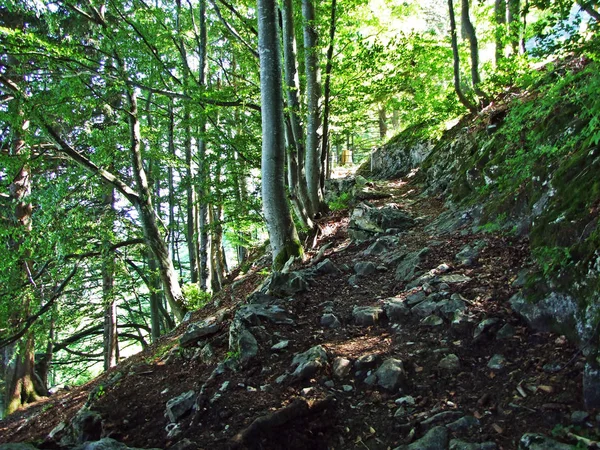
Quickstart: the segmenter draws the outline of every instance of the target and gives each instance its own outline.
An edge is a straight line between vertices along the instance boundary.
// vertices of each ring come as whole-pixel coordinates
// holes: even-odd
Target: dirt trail
[[[372,185],[371,190],[382,191],[392,196],[368,202],[374,207],[392,207],[409,212],[418,222],[410,231],[391,236],[391,244],[380,252],[370,251],[373,241],[355,245],[348,239],[348,211],[334,213],[318,223],[322,232],[311,256],[315,256],[322,245],[330,244],[324,255],[339,270],[310,277],[308,289],[279,304],[294,317],[294,326],[262,321],[251,329],[258,342],[259,350],[243,369],[214,374],[215,365],[233,356],[228,347],[228,328],[237,308],[264,278],[257,264],[249,274],[225,288],[216,304],[194,314],[193,322],[228,307],[220,332],[202,341],[210,344],[212,355],[201,354],[199,350],[168,350],[185,326],[94,382],[38,404],[0,424],[0,443],[44,438],[51,429],[79,409],[93,387],[103,384],[102,392],[91,406],[104,418],[104,432],[130,446],[167,448],[185,438],[193,442],[188,448],[230,448],[239,432],[247,431],[254,420],[262,416],[264,424],[250,430],[255,448],[276,449],[389,449],[418,440],[433,426],[450,424],[448,438],[471,442],[495,442],[498,449],[515,449],[524,432],[546,433],[571,424],[570,413],[584,408],[580,402],[582,361],[576,349],[559,336],[532,332],[510,309],[509,298],[518,290],[519,272],[529,264],[526,242],[491,234],[473,233],[469,221],[449,233],[439,233],[431,224],[445,211],[440,200],[420,198],[417,187],[400,180]],[[168,400],[188,390],[198,391],[204,386],[206,400],[199,411],[179,419],[180,434],[167,439],[165,405]],[[293,356],[319,345],[326,351],[328,362],[312,376],[301,380],[290,376]],[[385,389],[376,374],[382,363],[391,357],[402,362],[404,373],[398,387]],[[391,315],[389,307],[369,325],[357,319],[355,307],[383,308],[391,298],[403,307]],[[415,254],[424,248],[414,274],[398,276],[398,269],[408,254]],[[356,277],[355,268],[357,262],[372,263],[376,270]],[[353,367],[346,376],[334,362],[338,358],[348,359]],[[337,317],[339,328],[322,324],[326,313]],[[286,347],[275,351],[271,346],[289,340]],[[108,388],[108,381],[118,373],[122,376]],[[323,408],[309,409],[315,403]]]

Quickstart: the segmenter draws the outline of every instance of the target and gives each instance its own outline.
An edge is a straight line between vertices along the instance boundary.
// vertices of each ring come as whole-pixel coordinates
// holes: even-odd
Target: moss
[[[304,253],[302,245],[299,240],[295,239],[285,244],[278,254],[274,257],[273,268],[274,271],[278,271],[282,269],[287,261],[293,256],[296,257],[301,257]]]

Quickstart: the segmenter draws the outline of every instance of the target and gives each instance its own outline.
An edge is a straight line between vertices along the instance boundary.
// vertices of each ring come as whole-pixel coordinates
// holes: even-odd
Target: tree
[[[276,4],[275,0],[258,0],[258,18],[261,98],[262,132],[262,193],[263,207],[273,255],[273,265],[276,270],[281,269],[290,257],[296,257],[302,255],[302,248],[289,209],[285,193],[284,172],[285,146],[280,51]]]

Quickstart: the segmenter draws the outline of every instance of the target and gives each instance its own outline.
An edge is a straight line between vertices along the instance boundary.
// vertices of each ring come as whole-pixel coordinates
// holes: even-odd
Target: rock
[[[0,444],[0,450],[37,450],[37,447],[33,446],[32,444],[22,443],[9,443],[5,444]]]
[[[354,270],[357,275],[362,276],[367,276],[377,272],[377,268],[375,264],[371,262],[357,262],[354,266]]]
[[[455,294],[449,299],[445,299],[440,302],[439,301],[438,310],[443,316],[449,320],[453,319],[457,312],[463,312],[466,308],[465,302],[460,298],[460,295]]]
[[[416,402],[415,398],[414,397],[409,395],[410,396],[404,396],[399,398],[394,401],[395,404],[400,405],[405,405],[414,406]]]
[[[445,450],[447,447],[449,438],[448,431],[445,427],[437,426],[430,430],[420,439],[419,439],[405,447],[408,450]]]
[[[278,351],[286,349],[289,345],[290,340],[284,340],[274,344],[271,348],[271,350]]]
[[[457,311],[452,318],[450,323],[452,331],[456,334],[466,334],[469,332],[470,328],[473,324],[473,322],[471,318],[463,312]]]
[[[437,327],[443,325],[444,322],[443,319],[436,315],[430,315],[425,318],[421,321],[421,325],[426,326],[433,327]]]
[[[357,325],[364,326],[376,325],[381,319],[385,316],[383,308],[376,306],[356,306],[353,310],[353,317]]]
[[[465,275],[461,274],[446,274],[438,277],[438,282],[443,283],[452,284],[465,283],[471,280],[471,278]]]
[[[509,339],[513,337],[516,333],[516,329],[511,325],[509,324],[505,324],[505,325],[501,327],[499,331],[496,334],[496,339],[499,340]]]
[[[284,273],[280,272],[274,272],[271,276],[271,278],[268,284],[268,293],[277,297],[286,297],[301,293],[308,289],[308,284],[300,272],[295,272]]]
[[[389,298],[384,301],[383,308],[387,317],[392,321],[400,321],[410,315],[410,311],[406,304],[406,302],[400,299],[396,298]]]
[[[271,295],[258,291],[251,293],[247,298],[247,304],[258,304],[265,305],[280,303],[280,299]]]
[[[374,256],[381,255],[397,247],[399,243],[398,238],[394,236],[384,236],[379,238],[362,253],[366,256]]]
[[[178,396],[167,401],[166,405],[166,409],[165,416],[168,417],[171,423],[175,423],[190,410],[193,406],[195,402],[196,394],[192,389]]]
[[[341,273],[341,270],[328,258],[324,259],[314,267],[313,272],[318,275],[332,274],[335,273]]]
[[[399,419],[405,419],[406,417],[414,412],[414,408],[402,406],[401,406],[396,409],[396,410],[394,414],[394,418]]]
[[[354,388],[350,385],[343,385],[342,388],[344,392],[351,392],[353,389]]]
[[[406,299],[406,304],[409,306],[413,306],[423,301],[427,298],[427,294],[423,291],[422,290],[415,293],[409,295]]]
[[[411,313],[415,315],[420,318],[424,318],[430,315],[437,310],[438,304],[432,300],[428,299],[419,303],[411,309]]]
[[[519,442],[519,450],[572,450],[573,446],[566,444],[564,444],[549,438],[541,434],[535,433],[525,433],[521,438]]]
[[[449,446],[449,450],[497,450],[497,446],[494,442],[472,443],[465,442],[457,439],[452,439]]]
[[[237,353],[239,361],[243,364],[246,364],[252,358],[257,355],[258,351],[258,343],[256,339],[252,333],[247,329],[242,329],[237,337],[234,341],[234,347],[231,347],[231,340],[230,343],[230,349],[234,349],[233,351]]]
[[[366,370],[374,368],[378,365],[380,359],[379,355],[375,354],[370,354],[368,355],[363,355],[357,359],[354,365],[357,370]]]
[[[499,371],[503,370],[507,366],[507,362],[503,355],[499,354],[494,354],[490,359],[487,365],[488,368],[492,370]]]
[[[480,338],[484,335],[488,333],[494,326],[500,322],[500,319],[496,318],[490,318],[484,320],[478,324],[473,333],[473,338],[476,340]]]
[[[542,370],[547,373],[557,373],[561,371],[563,367],[563,365],[559,363],[553,362],[545,364],[542,366]]]
[[[328,359],[326,351],[322,346],[318,345],[302,353],[295,355],[292,362],[292,369],[295,369],[292,375],[298,379],[307,379],[313,377],[317,372],[325,367],[328,363]]]
[[[570,418],[571,422],[575,425],[581,425],[585,423],[589,418],[591,416],[585,411],[573,411]]]
[[[375,373],[378,385],[390,391],[396,392],[406,381],[406,373],[402,361],[394,358],[390,358],[385,360]]]
[[[335,387],[335,382],[332,380],[328,380],[324,382],[324,386],[331,389]]]
[[[349,359],[341,357],[336,357],[333,361],[333,375],[338,378],[342,379],[348,376],[352,368],[352,363]]]
[[[406,282],[412,280],[420,266],[422,258],[427,254],[428,250],[429,249],[425,248],[420,251],[408,253],[401,259],[397,266],[395,273],[395,280],[402,282]]]
[[[356,241],[363,241],[374,237],[378,234],[383,233],[385,229],[394,228],[402,231],[408,229],[415,225],[415,220],[408,214],[400,210],[391,207],[377,208],[373,208],[361,202],[353,211],[351,216],[348,230],[350,238]]]
[[[470,245],[466,245],[456,254],[455,259],[459,261],[462,264],[466,266],[472,266],[475,261],[479,255],[480,251],[478,248],[471,247]]]
[[[334,314],[329,313],[325,314],[321,317],[320,322],[321,326],[334,329],[334,328],[338,328],[342,325],[341,324],[339,320]]]
[[[458,357],[454,354],[449,354],[440,360],[437,367],[440,369],[452,372],[458,371],[460,368],[460,362]]]
[[[169,447],[169,450],[195,450],[199,448],[198,444],[186,438],[184,438],[172,446]]]
[[[434,426],[447,424],[447,423],[455,421],[463,416],[463,413],[460,411],[444,411],[436,414],[421,422],[421,426],[425,429],[428,429]]]
[[[583,392],[584,402],[587,408],[600,408],[600,369],[599,367],[588,362],[584,367],[583,380]]]
[[[212,317],[201,321],[190,324],[179,340],[180,346],[184,347],[196,345],[200,339],[216,334],[221,327],[214,317]]]
[[[202,361],[206,364],[210,363],[213,359],[215,355],[214,350],[211,344],[209,343],[208,343],[204,345],[200,351],[199,356]]]
[[[453,432],[473,430],[478,429],[481,425],[479,420],[473,416],[467,415],[469,416],[464,416],[453,422],[447,424],[446,426],[449,430]]]
[[[275,324],[282,325],[294,325],[295,323],[291,316],[291,314],[278,305],[246,304],[239,307],[235,314],[235,318],[253,326],[261,324],[261,318],[269,321]]]
[[[84,444],[71,450],[141,450],[143,449],[134,448],[126,446],[126,445],[111,438],[104,438],[94,442],[87,442]]]

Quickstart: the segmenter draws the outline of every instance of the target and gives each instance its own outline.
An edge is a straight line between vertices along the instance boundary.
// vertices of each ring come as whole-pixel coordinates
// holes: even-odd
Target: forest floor
[[[426,419],[442,412],[456,412],[452,420],[465,415],[476,419],[471,425],[450,430],[450,437],[469,442],[494,442],[499,449],[514,449],[525,432],[585,434],[586,419],[574,428],[572,413],[584,409],[581,401],[583,357],[563,336],[533,332],[512,311],[508,301],[517,290],[514,282],[523,268],[531,265],[527,242],[491,233],[473,233],[469,225],[441,235],[427,226],[445,210],[441,199],[421,198],[418,188],[404,180],[377,183],[375,188],[392,196],[386,199],[369,201],[374,206],[393,205],[419,219],[416,226],[399,238],[405,252],[430,247],[420,264],[421,271],[438,270],[443,263],[447,274],[467,276],[441,287],[421,285],[408,290],[404,281],[398,281],[388,254],[364,255],[371,242],[355,244],[348,237],[349,210],[332,213],[319,222],[320,234],[303,265],[307,266],[323,245],[330,244],[324,254],[342,271],[311,278],[309,288],[282,305],[295,316],[295,325],[277,325],[265,321],[256,331],[260,352],[244,368],[210,377],[217,363],[232,357],[228,347],[228,325],[236,310],[264,279],[270,261],[263,257],[246,275],[234,273],[214,304],[194,313],[192,322],[228,309],[220,331],[206,340],[215,352],[208,359],[174,350],[187,324],[90,383],[57,394],[12,415],[0,423],[0,442],[43,441],[52,429],[75,414],[94,392],[92,408],[103,416],[103,433],[134,447],[167,449],[186,437],[189,448],[219,449],[232,447],[232,439],[262,415],[263,426],[252,439],[256,449],[389,449],[420,439],[430,426],[449,420],[442,415],[432,423]],[[401,300],[428,288],[461,295],[466,303],[467,326],[457,330],[446,321],[436,325],[411,315],[399,322],[383,320],[371,326],[358,326],[352,316],[355,306],[376,306],[391,297]],[[338,356],[355,362],[355,368],[343,379],[334,376],[331,363],[309,379],[276,381],[282,374],[289,373],[293,356],[318,344],[325,349],[330,363]],[[357,375],[356,360],[371,354],[379,363],[390,357],[403,361],[407,379],[401,390],[393,392],[364,382],[369,366]],[[211,399],[199,412],[186,415],[179,422],[179,436],[167,438],[165,402],[188,390],[201,391]],[[465,245],[485,244],[475,260],[466,265],[455,258]],[[355,263],[371,260],[379,270],[349,283]],[[331,307],[341,323],[339,329],[321,326],[324,305]],[[279,413],[299,397],[316,406],[295,414],[293,405]],[[440,367],[440,360],[456,354],[458,366]],[[490,359],[496,354],[505,357],[498,369],[489,368]],[[286,339],[288,347],[275,352],[270,346]],[[490,320],[479,337],[477,327],[485,318]],[[500,336],[497,331],[508,323],[510,332]],[[48,442],[39,448],[59,448]],[[108,383],[120,374],[118,382]]]

